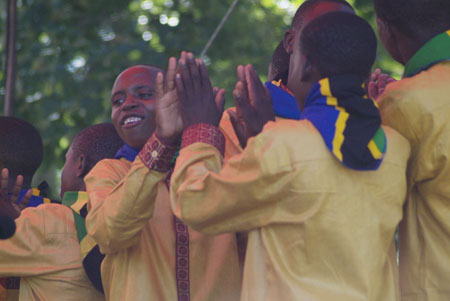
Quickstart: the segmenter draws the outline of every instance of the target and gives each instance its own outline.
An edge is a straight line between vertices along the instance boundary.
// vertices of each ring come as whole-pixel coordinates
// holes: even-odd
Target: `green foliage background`
[[[14,115],[30,122],[38,128],[44,141],[44,161],[34,180],[36,184],[45,178],[51,185],[53,198],[59,195],[59,175],[64,162],[64,155],[73,136],[83,128],[96,123],[110,121],[110,91],[115,77],[125,68],[138,63],[152,64],[165,67],[169,56],[178,56],[181,50],[187,50],[199,54],[233,0],[118,0],[114,1],[98,0],[18,0],[17,82]],[[303,0],[282,0],[274,1],[240,0],[225,26],[208,52],[206,59],[213,84],[226,88],[228,105],[232,105],[231,92],[235,83],[235,67],[239,64],[253,64],[263,80],[273,51],[291,22],[293,14]],[[2,42],[0,49],[2,56],[0,76],[0,106],[3,111],[5,88],[5,54],[6,0],[0,4],[0,34]],[[377,66],[397,77],[401,75],[402,67],[391,59],[380,44],[378,48]],[[358,14],[375,26],[374,14],[371,0],[350,0]]]

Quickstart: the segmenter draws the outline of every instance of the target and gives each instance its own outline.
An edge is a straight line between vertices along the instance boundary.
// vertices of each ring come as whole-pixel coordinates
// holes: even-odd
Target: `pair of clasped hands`
[[[178,61],[173,57],[169,59],[166,77],[160,72],[156,77],[156,102],[155,106],[156,124],[156,134],[161,141],[168,145],[175,145],[179,142],[182,131],[195,124],[204,123],[218,126],[223,114],[225,101],[225,90],[212,87],[205,63],[200,59],[196,59],[192,53],[182,52]],[[271,120],[275,120],[270,94],[262,83],[251,65],[243,66],[239,65],[237,69],[237,82],[233,94],[237,111],[229,111],[232,124],[241,146],[245,147],[248,139],[261,131],[265,123]]]

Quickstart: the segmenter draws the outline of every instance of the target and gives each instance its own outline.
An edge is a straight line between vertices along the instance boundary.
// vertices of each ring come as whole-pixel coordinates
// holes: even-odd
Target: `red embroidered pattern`
[[[225,148],[225,139],[223,135],[219,129],[213,125],[209,124],[202,123],[198,124],[195,124],[184,130],[182,138],[182,148],[187,147],[187,146],[196,142],[201,142],[209,144],[217,148],[223,156]]]
[[[162,172],[166,172],[170,170],[171,166],[171,161],[177,151],[177,147],[171,147],[164,144],[158,139],[155,132],[148,140],[139,153],[139,156],[143,163],[150,169]]]
[[[176,263],[176,271],[175,269],[176,276],[177,292],[179,301],[190,301],[190,290],[189,267],[189,236],[188,227],[180,220],[174,215],[174,223],[176,239],[176,245],[175,243],[176,253],[175,257]],[[170,184],[170,178],[172,174],[173,169],[169,174],[166,179],[166,185],[169,190]]]

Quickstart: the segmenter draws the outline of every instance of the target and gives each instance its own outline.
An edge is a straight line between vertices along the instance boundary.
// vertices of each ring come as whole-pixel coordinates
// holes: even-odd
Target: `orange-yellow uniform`
[[[346,168],[332,156],[316,128],[308,121],[279,120],[275,123],[270,121],[258,136],[249,140],[242,154],[228,159],[224,164],[221,150],[224,143],[218,128],[202,124],[200,128],[191,127],[183,133],[183,144],[171,181],[171,205],[178,217],[196,230],[213,235],[227,232],[250,231],[245,264],[241,300],[395,300],[399,299],[398,284],[398,273],[395,255],[394,232],[402,216],[402,207],[405,197],[406,185],[405,172],[409,149],[407,141],[397,133],[385,126],[388,147],[383,162],[378,170],[361,172]]]
[[[104,300],[104,296],[93,287],[86,274],[82,264],[82,257],[72,210],[64,205],[56,204],[44,204],[37,207],[24,209],[16,220],[16,232],[12,238],[5,240],[0,240],[0,277],[6,277],[11,276],[20,277],[20,283],[19,300],[27,301],[36,300],[62,300],[66,301],[93,300]]]
[[[88,233],[97,241],[101,252],[107,254],[101,266],[102,280],[107,300],[239,300],[241,281],[235,235],[227,234],[215,236],[201,234],[187,227],[176,218],[171,211],[167,177],[170,171],[170,163],[175,151],[163,145],[154,134],[132,162],[125,159],[109,159],[100,161],[85,178],[89,199],[90,208],[86,221]]]
[[[407,172],[408,186],[408,197],[404,213],[404,218],[399,229],[399,248],[400,282],[403,300],[450,300],[450,31],[447,31],[447,47],[437,44],[433,40],[416,54],[407,65],[406,78],[388,85],[380,100],[383,123],[392,127],[409,140],[411,147],[411,155]],[[410,76],[409,70],[414,70],[410,66],[422,67],[429,66],[427,60],[438,60],[432,56],[443,50],[448,59],[426,68],[414,76]],[[437,51],[430,51],[426,48],[436,46]]]

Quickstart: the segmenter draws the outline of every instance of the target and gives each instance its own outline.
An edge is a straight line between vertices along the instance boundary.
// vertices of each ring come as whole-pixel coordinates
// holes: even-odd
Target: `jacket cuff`
[[[204,123],[200,123],[191,126],[183,131],[182,142],[181,149],[197,142],[206,143],[211,145],[218,149],[222,156],[224,155],[225,145],[225,139],[222,133],[216,126],[209,124]]]
[[[166,172],[170,170],[172,166],[172,161],[178,149],[177,147],[170,146],[166,145],[158,139],[158,138],[154,132],[153,134],[148,140],[139,153],[139,156],[141,160],[149,169],[161,172]]]

